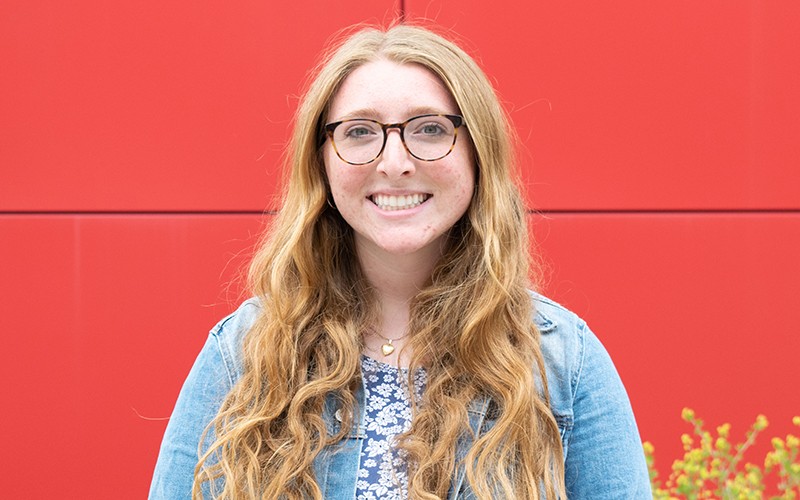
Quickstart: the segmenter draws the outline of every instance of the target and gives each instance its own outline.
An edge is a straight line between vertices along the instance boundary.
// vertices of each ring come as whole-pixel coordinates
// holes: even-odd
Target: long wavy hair
[[[420,64],[438,75],[455,99],[467,125],[477,167],[475,194],[467,211],[449,232],[447,245],[428,282],[411,303],[410,337],[411,373],[420,366],[427,370],[428,382],[420,403],[414,405],[411,429],[401,437],[399,445],[408,453],[410,498],[431,499],[446,496],[457,467],[466,467],[466,479],[479,498],[558,498],[565,490],[560,434],[549,407],[545,371],[528,288],[530,263],[525,212],[516,181],[511,126],[490,83],[476,63],[457,45],[425,28],[398,24],[387,29],[365,28],[347,37],[325,55],[299,105],[287,158],[288,176],[279,213],[264,236],[249,270],[250,286],[262,305],[261,314],[243,340],[244,374],[229,393],[207,431],[214,442],[201,452],[195,475],[194,496],[200,498],[202,484],[208,482],[214,496],[225,498],[322,498],[313,470],[314,459],[324,448],[340,442],[358,419],[354,392],[360,383],[362,336],[376,318],[376,301],[356,258],[352,230],[327,202],[330,195],[321,152],[329,103],[343,81],[357,67],[380,57],[403,64]],[[492,398],[490,417],[495,425],[476,439],[464,458],[457,458],[457,441],[471,433],[467,411],[470,402],[480,397]],[[330,432],[322,416],[326,401],[332,398],[341,410],[342,426],[337,433]]]

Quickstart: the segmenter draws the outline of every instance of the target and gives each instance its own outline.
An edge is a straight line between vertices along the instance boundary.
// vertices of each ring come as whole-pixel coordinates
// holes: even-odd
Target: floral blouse
[[[362,448],[357,483],[356,500],[408,499],[407,463],[405,453],[401,450],[396,450],[396,437],[409,429],[411,425],[411,405],[408,388],[408,369],[395,367],[363,355],[361,361],[366,403],[364,419],[366,437]],[[414,397],[419,402],[426,383],[426,372],[420,368],[414,375]]]

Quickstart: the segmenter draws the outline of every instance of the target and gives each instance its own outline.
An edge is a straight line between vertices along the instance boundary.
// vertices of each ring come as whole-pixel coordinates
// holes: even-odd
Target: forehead
[[[430,70],[419,64],[402,64],[384,59],[379,59],[360,66],[347,76],[332,98],[329,113],[329,121],[358,117],[363,118],[371,118],[386,122],[402,121],[413,115],[427,113],[436,113],[455,114],[459,112],[455,100],[438,76]]]

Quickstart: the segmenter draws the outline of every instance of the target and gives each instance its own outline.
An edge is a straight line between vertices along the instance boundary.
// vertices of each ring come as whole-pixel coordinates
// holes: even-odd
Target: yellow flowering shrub
[[[763,467],[750,463],[743,463],[744,452],[753,445],[758,435],[768,427],[767,418],[760,414],[745,436],[745,441],[734,445],[730,440],[730,425],[726,423],[716,428],[716,436],[705,430],[703,421],[696,417],[692,409],[684,408],[681,418],[693,427],[693,433],[681,435],[685,455],[673,463],[671,472],[665,484],[660,481],[654,465],[654,446],[648,442],[643,444],[650,475],[654,499],[659,500],[687,499],[760,500],[766,498],[773,500],[800,499],[800,438],[790,433],[784,439],[777,437],[772,439],[772,450],[767,453]],[[767,493],[767,485],[774,482],[765,482],[765,475],[774,475],[777,480],[774,484],[777,491]],[[795,416],[792,421],[794,425],[800,427],[800,417]]]

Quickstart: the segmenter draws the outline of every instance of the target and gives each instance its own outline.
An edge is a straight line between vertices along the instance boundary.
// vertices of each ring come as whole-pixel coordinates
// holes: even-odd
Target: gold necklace
[[[394,341],[403,339],[409,335],[409,332],[400,337],[393,339],[385,337],[376,331],[372,330],[370,331],[385,341],[381,346],[381,352],[384,356],[388,356],[392,354],[395,350],[395,346],[393,344]]]

